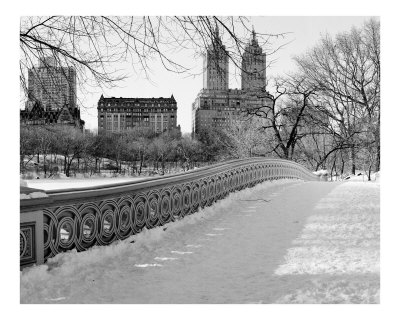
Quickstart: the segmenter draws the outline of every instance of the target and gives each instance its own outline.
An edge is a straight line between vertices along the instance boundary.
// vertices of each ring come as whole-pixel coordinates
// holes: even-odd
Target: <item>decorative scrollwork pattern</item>
[[[153,228],[182,218],[212,204],[232,192],[253,186],[266,180],[289,179],[317,180],[307,169],[297,164],[287,161],[261,161],[257,163],[243,164],[230,169],[208,174],[194,175],[192,179],[187,178],[182,182],[164,184],[140,191],[125,192],[119,195],[97,201],[86,202],[70,205],[61,205],[44,209],[44,258],[48,259],[63,251],[70,250],[75,248],[79,251],[83,251],[95,245],[107,245],[116,240],[121,240],[139,232],[144,228]],[[26,250],[26,240],[22,232],[20,239],[20,254],[24,254]]]
[[[35,223],[23,223],[20,227],[20,262],[21,266],[31,264],[36,262],[35,239]]]

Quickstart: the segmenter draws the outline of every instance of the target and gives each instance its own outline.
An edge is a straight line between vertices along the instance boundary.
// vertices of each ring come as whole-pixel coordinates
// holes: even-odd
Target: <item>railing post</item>
[[[39,208],[41,204],[50,202],[45,191],[21,186],[20,189],[20,269],[34,264],[38,265],[44,263],[44,241],[43,234],[44,236],[43,221],[43,210]]]

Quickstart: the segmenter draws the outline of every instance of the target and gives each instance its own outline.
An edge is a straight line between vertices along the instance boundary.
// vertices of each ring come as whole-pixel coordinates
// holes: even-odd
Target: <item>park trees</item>
[[[127,140],[127,149],[129,154],[132,159],[139,162],[139,168],[136,168],[137,173],[140,175],[146,159],[149,155],[149,151],[148,147],[152,139],[155,135],[150,128],[143,127],[138,127],[126,132]]]
[[[229,143],[228,152],[232,158],[245,158],[257,155],[264,155],[266,152],[265,145],[267,138],[267,133],[263,128],[263,123],[260,118],[251,116],[249,117],[244,117],[241,119],[232,120],[224,130],[227,136]]]
[[[302,75],[319,90],[315,104],[320,112],[327,115],[335,131],[335,135],[341,137],[340,143],[348,148],[352,164],[351,172],[355,172],[357,161],[357,151],[365,145],[365,141],[362,142],[360,138],[368,132],[373,133],[369,139],[369,146],[374,145],[376,157],[375,162],[375,170],[379,172],[380,166],[380,25],[377,20],[371,19],[361,28],[354,28],[349,32],[340,33],[334,38],[328,35],[322,38],[319,44],[305,54],[296,57],[295,60]]]
[[[32,127],[24,125],[20,125],[20,172],[24,172],[26,168],[27,164],[31,162],[35,155],[36,144],[34,139],[33,138],[33,131],[34,131]]]
[[[202,160],[206,162],[211,162],[224,160],[229,158],[229,148],[231,147],[231,143],[229,138],[225,130],[221,127],[215,126],[216,127],[202,128],[196,135],[196,139],[201,143],[202,147]]]
[[[60,154],[64,159],[64,174],[68,177],[70,177],[71,167],[74,161],[81,157],[88,148],[88,140],[80,130],[72,127],[66,126],[60,126],[55,131],[55,138],[57,142],[54,149],[55,153]]]
[[[184,171],[194,168],[194,164],[201,159],[202,150],[202,146],[200,142],[196,139],[192,139],[191,134],[184,134],[177,144],[177,154],[181,160],[181,165]]]
[[[315,92],[315,87],[311,85],[305,78],[297,75],[283,77],[278,77],[273,80],[273,86],[275,90],[274,94],[260,95],[259,98],[267,97],[262,105],[249,108],[246,110],[248,115],[258,117],[261,121],[262,127],[267,133],[268,143],[271,147],[269,152],[273,153],[282,158],[291,160],[294,156],[295,148],[299,140],[306,135],[307,120],[312,104],[310,98]]]

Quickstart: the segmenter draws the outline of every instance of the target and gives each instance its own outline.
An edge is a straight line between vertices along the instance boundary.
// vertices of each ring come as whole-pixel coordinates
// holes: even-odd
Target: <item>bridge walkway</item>
[[[137,235],[133,244],[126,242],[111,246],[95,248],[87,252],[61,254],[46,265],[25,269],[21,276],[21,303],[235,303],[352,302],[379,303],[379,184],[350,182],[340,183],[278,181],[264,183],[253,188],[234,193],[216,204],[178,222]]]

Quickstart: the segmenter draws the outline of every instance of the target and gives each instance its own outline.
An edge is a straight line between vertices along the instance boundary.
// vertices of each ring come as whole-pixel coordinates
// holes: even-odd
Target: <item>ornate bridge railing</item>
[[[132,182],[77,189],[66,189],[43,192],[35,189],[21,188],[20,210],[21,214],[20,235],[20,261],[21,267],[33,264],[39,264],[61,252],[75,248],[79,251],[83,251],[95,245],[107,245],[116,240],[124,239],[139,232],[144,228],[153,228],[181,218],[195,212],[200,208],[211,205],[216,201],[225,197],[231,192],[253,186],[266,180],[285,179],[319,180],[319,178],[301,165],[293,162],[279,159],[253,158],[249,159],[230,161],[189,172],[169,176],[148,179]]]

